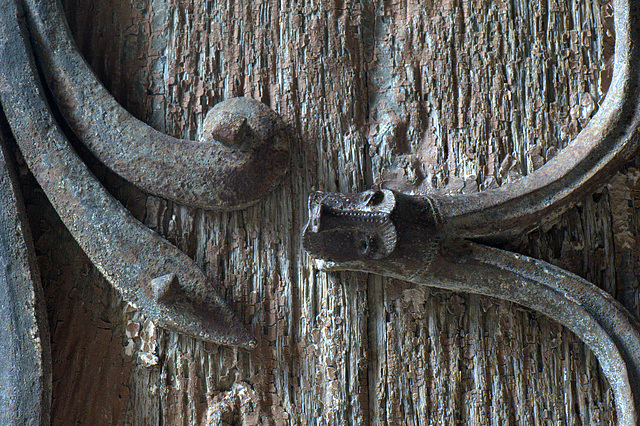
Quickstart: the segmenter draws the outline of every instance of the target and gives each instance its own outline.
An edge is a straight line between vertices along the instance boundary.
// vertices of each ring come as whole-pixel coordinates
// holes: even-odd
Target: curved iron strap
[[[9,136],[6,122],[0,109],[0,323],[2,327],[0,334],[0,417],[1,425],[48,425],[50,421],[51,377],[50,341],[44,297],[23,203],[20,194],[18,181],[8,157],[7,148]]]
[[[638,144],[638,125],[640,121],[640,1],[615,0],[614,5],[616,36],[614,76],[604,102],[596,115],[570,146],[537,171],[513,183],[480,193],[450,196],[428,194],[423,196],[407,195],[387,190],[367,191],[359,194],[313,193],[309,199],[309,220],[303,232],[303,245],[310,254],[317,258],[316,267],[326,271],[349,270],[379,274],[419,284],[486,295],[512,301],[536,310],[558,321],[578,335],[597,357],[614,393],[619,425],[637,425],[640,406],[640,326],[630,313],[603,291],[587,281],[547,263],[467,241],[462,238],[488,241],[528,230],[553,219],[602,183],[625,161],[637,152]]]
[[[123,297],[159,326],[218,343],[253,348],[257,342],[217,294],[213,285],[193,261],[182,252],[132,217],[100,184],[73,150],[52,116],[43,94],[29,47],[28,36],[15,0],[0,0],[0,78],[0,100],[11,128],[26,162],[67,228],[91,260]]]
[[[256,202],[277,186],[289,168],[290,142],[283,122],[278,115],[267,107],[253,108],[257,105],[229,105],[220,125],[205,127],[206,141],[193,141],[174,138],[157,131],[135,118],[114,99],[98,80],[77,49],[72,38],[58,0],[24,0],[25,10],[36,56],[60,110],[72,129],[99,160],[112,170],[145,191],[182,204],[210,209],[227,210],[242,209]],[[239,128],[238,115],[246,117],[250,126],[245,126],[230,137],[227,133],[231,121],[236,121]]]

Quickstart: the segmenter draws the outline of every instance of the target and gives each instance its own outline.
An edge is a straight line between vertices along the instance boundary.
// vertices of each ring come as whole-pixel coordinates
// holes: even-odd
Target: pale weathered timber
[[[640,396],[640,322],[607,293],[587,281],[545,262],[455,237],[449,233],[446,224],[446,211],[436,209],[437,201],[425,195],[415,196],[387,190],[372,189],[356,194],[313,192],[309,198],[309,220],[303,231],[303,248],[315,258],[316,268],[326,272],[351,271],[376,274],[425,286],[484,295],[517,303],[557,321],[580,338],[595,355],[614,395],[618,425],[637,426],[638,400]],[[541,173],[542,169],[520,181]]]
[[[556,2],[469,3],[344,3],[333,5],[300,2],[286,7],[274,2],[192,2],[119,2],[108,6],[89,2],[67,3],[68,16],[85,55],[116,97],[139,118],[176,136],[194,138],[209,105],[229,96],[249,95],[279,111],[298,136],[290,183],[245,213],[212,213],[188,209],[145,196],[105,174],[99,173],[137,215],[196,259],[211,276],[224,279],[227,301],[261,342],[253,354],[201,344],[197,341],[152,329],[144,320],[117,302],[92,271],[80,266],[82,280],[73,280],[72,256],[52,262],[57,241],[42,233],[41,247],[49,247],[46,259],[49,282],[70,289],[77,308],[57,293],[57,327],[54,333],[54,378],[66,374],[54,389],[54,413],[59,422],[95,418],[132,422],[200,423],[210,416],[254,423],[331,424],[347,423],[476,424],[613,423],[613,399],[595,359],[574,336],[546,318],[513,305],[479,297],[424,289],[360,274],[329,275],[316,272],[301,250],[299,239],[310,188],[353,192],[389,178],[445,188],[447,192],[472,191],[517,177],[562,148],[588,120],[606,90],[609,52],[612,41],[608,4]],[[634,306],[637,233],[637,171],[628,168],[581,206],[565,214],[559,226],[514,243],[524,252],[548,259],[596,283]],[[78,334],[77,318],[86,321],[97,317],[102,351]],[[111,386],[80,393],[75,401],[65,398],[73,385],[88,383],[98,375]],[[99,291],[80,290],[83,281],[97,282]],[[114,366],[101,372],[94,364]]]

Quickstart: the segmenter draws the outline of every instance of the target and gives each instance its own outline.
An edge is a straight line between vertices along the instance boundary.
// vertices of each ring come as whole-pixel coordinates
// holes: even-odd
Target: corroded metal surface
[[[182,252],[132,217],[99,183],[73,150],[52,116],[36,74],[34,60],[30,53],[27,33],[14,0],[0,0],[0,39],[5,41],[0,47],[0,99],[14,135],[29,167],[67,227],[84,251],[104,275],[121,293],[123,298],[139,309],[159,326],[218,343],[252,348],[257,342],[217,294],[213,285],[195,263]]]
[[[57,0],[24,0],[25,10],[38,61],[59,107],[72,129],[102,163],[145,191],[183,204],[210,209],[230,210],[243,208],[255,203],[279,184],[288,169],[290,144],[285,125],[276,113],[259,102],[243,98],[226,101],[215,106],[210,118],[214,123],[205,124],[205,136],[214,136],[210,140],[193,141],[174,138],[157,131],[135,118],[114,99],[98,80],[76,48]],[[233,117],[245,117],[247,125],[242,132],[235,132],[231,137],[224,134],[233,127]]]
[[[553,318],[574,332],[596,355],[614,393],[619,425],[637,425],[640,406],[640,327],[635,319],[608,294],[585,280],[547,263],[471,242],[462,238],[488,241],[530,230],[553,219],[602,183],[625,161],[637,152],[638,144],[640,69],[640,3],[615,1],[616,45],[614,77],[604,102],[597,114],[572,144],[539,170],[517,181],[487,192],[450,196],[431,194],[421,196],[404,194],[387,190],[371,190],[359,194],[313,193],[309,200],[309,220],[303,232],[303,245],[316,259],[317,268],[328,271],[349,270],[379,274],[419,284],[492,296],[522,304]]]
[[[43,293],[23,204],[19,191],[19,185],[6,149],[9,141],[7,125],[0,109],[0,328],[0,414],[0,425],[48,425],[51,400],[51,366],[49,333]]]

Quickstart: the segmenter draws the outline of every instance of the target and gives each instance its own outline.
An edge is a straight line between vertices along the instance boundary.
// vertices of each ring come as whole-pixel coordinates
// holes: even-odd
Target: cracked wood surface
[[[299,236],[311,187],[349,192],[392,179],[396,185],[435,186],[449,192],[475,191],[515,178],[554,156],[586,123],[606,91],[611,70],[612,26],[609,3],[531,2],[354,3],[326,6],[302,2],[288,8],[274,2],[118,2],[109,6],[80,1],[67,1],[67,16],[84,55],[125,108],[155,127],[179,137],[194,138],[211,101],[243,94],[267,102],[291,124],[296,135],[291,181],[245,212],[213,213],[183,207],[143,194],[95,165],[98,176],[134,214],[178,246],[224,284],[223,297],[261,342],[252,353],[211,345],[157,329],[126,306],[102,280],[60,226],[36,190],[28,199],[40,262],[52,317],[54,369],[53,422],[92,419],[105,422],[195,424],[210,420],[284,424],[399,423],[539,424],[614,423],[613,398],[594,356],[571,333],[542,316],[512,304],[475,296],[415,287],[402,282],[351,273],[329,275],[317,273],[301,250]],[[561,219],[558,225],[512,241],[512,248],[559,265],[603,287],[636,313],[639,172],[630,165]],[[70,389],[81,389],[70,399]]]

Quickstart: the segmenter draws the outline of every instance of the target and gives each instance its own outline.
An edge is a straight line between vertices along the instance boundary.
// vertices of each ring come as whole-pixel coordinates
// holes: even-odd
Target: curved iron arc
[[[207,209],[224,210],[242,209],[257,202],[278,185],[289,169],[290,141],[285,124],[275,112],[260,103],[234,103],[224,106],[222,114],[211,117],[213,125],[204,124],[204,138],[200,141],[177,139],[155,130],[134,117],[119,104],[100,82],[77,49],[58,0],[23,0],[35,54],[59,108],[73,131],[99,160],[109,168],[144,191],[183,204]],[[247,120],[243,130],[228,134],[230,123],[239,117]]]
[[[256,340],[217,294],[212,283],[189,257],[131,216],[100,184],[73,150],[51,113],[38,78],[23,18],[15,0],[0,0],[0,78],[0,101],[19,147],[31,171],[68,229],[84,251],[104,276],[122,295],[124,299],[136,307],[159,326],[217,343],[252,348],[256,345]]]
[[[349,270],[377,274],[431,287],[483,295],[514,302],[543,314],[571,330],[596,356],[614,394],[618,425],[636,426],[640,404],[640,326],[635,318],[606,292],[580,277],[545,262],[480,244],[461,240],[454,240],[427,257],[397,260],[388,264],[379,260],[375,265],[368,263],[351,264],[321,260],[316,262],[316,268],[325,271]],[[429,267],[416,268],[416,262],[423,266]],[[414,247],[416,253],[421,253],[418,247]]]
[[[538,170],[513,182],[505,184],[498,188],[470,194],[443,195],[429,194],[441,211],[444,231],[450,235],[487,241],[507,237],[529,231],[543,223],[552,222],[562,213],[596,189],[621,166],[637,153],[639,145],[640,111],[640,22],[639,2],[632,0],[614,0],[615,46],[613,77],[603,103],[588,124],[568,146]]]

